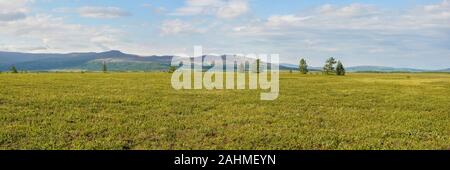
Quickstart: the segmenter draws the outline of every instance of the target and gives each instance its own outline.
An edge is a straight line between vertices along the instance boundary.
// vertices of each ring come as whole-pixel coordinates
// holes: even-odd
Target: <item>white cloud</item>
[[[5,13],[1,12],[0,15],[0,21],[11,21],[18,20],[22,19],[26,17],[26,14],[22,12],[7,12]]]
[[[14,1],[8,0],[0,0],[0,22],[5,22],[18,20],[23,19],[27,16],[26,15],[29,11],[28,4],[32,2],[31,0],[18,0]]]
[[[223,5],[225,6],[220,7],[217,12],[216,15],[221,18],[234,18],[244,14],[249,10],[248,7],[248,5],[246,1],[238,0],[233,0]]]
[[[106,18],[106,19],[122,17],[130,16],[130,13],[126,11],[116,7],[97,7],[85,6],[87,7],[82,7],[78,9],[78,14],[79,12],[80,16],[90,18]]]
[[[247,35],[258,35],[266,33],[271,35],[275,32],[282,34],[290,34],[293,32],[299,32],[311,30],[330,30],[345,30],[378,31],[377,33],[395,34],[408,33],[404,31],[430,30],[437,28],[443,28],[450,29],[450,24],[445,24],[450,22],[449,18],[450,12],[450,0],[446,0],[439,4],[426,6],[417,10],[411,10],[407,12],[400,13],[397,11],[388,11],[376,8],[376,6],[359,4],[351,4],[347,6],[339,7],[327,4],[320,7],[316,11],[296,15],[292,14],[284,15],[273,15],[268,18],[244,27],[240,25],[233,30]]]
[[[301,23],[303,21],[307,20],[311,18],[310,16],[303,17],[292,15],[272,15],[274,16],[270,16],[267,20],[266,25],[270,27],[288,26],[297,25]]]
[[[450,43],[450,0],[446,0],[440,3],[402,11],[396,10],[382,9],[372,5],[360,4],[352,4],[345,6],[324,5],[314,10],[296,14],[278,15],[272,15],[265,19],[245,25],[235,26],[232,30],[236,38],[245,39],[249,46],[264,46],[267,50],[278,51],[287,58],[291,58],[302,55],[318,58],[337,55],[344,60],[351,58],[349,65],[381,63],[385,61],[392,61],[392,63],[404,62],[405,66],[415,64],[425,57],[430,58],[422,62],[429,65],[442,66],[442,61],[449,61],[450,49],[441,44]],[[263,44],[271,44],[266,46]]]
[[[160,6],[152,6],[154,5],[147,3],[145,3],[140,6],[150,9],[152,13],[157,14],[162,14],[166,12],[168,10],[164,7]]]
[[[424,6],[424,10],[427,11],[431,12],[438,11],[445,11],[449,9],[450,7],[450,0],[445,0],[439,4],[428,5]]]
[[[3,24],[0,28],[0,35],[2,39],[0,43],[6,44],[7,41],[13,41],[14,45],[3,46],[3,50],[21,51],[25,49],[46,52],[47,51],[55,52],[78,51],[94,51],[105,50],[106,47],[112,46],[120,42],[119,40],[123,34],[120,30],[115,29],[108,27],[92,27],[74,24],[68,24],[64,22],[62,18],[54,17],[50,15],[38,14],[34,16],[29,16],[24,19],[10,22]]]
[[[249,2],[256,1],[233,0],[187,0],[183,7],[170,11],[171,15],[184,16],[192,16],[197,15],[202,17],[180,17],[173,19],[164,20],[158,28],[162,36],[155,36],[153,31],[141,31],[132,26],[122,27],[96,26],[73,24],[74,20],[69,23],[64,21],[65,17],[73,17],[64,13],[80,13],[80,16],[98,18],[114,18],[131,15],[120,8],[110,7],[60,8],[49,12],[60,12],[57,17],[35,11],[31,12],[31,0],[0,0],[0,50],[31,52],[71,52],[102,51],[112,49],[123,50],[130,53],[149,54],[172,54],[178,52],[184,52],[194,43],[204,43],[208,49],[218,50],[212,52],[239,53],[280,53],[283,60],[295,63],[298,56],[304,56],[316,66],[322,64],[324,57],[335,56],[344,61],[346,65],[353,65],[381,63],[385,65],[402,63],[407,64],[421,64],[426,67],[448,65],[450,50],[448,46],[450,42],[450,0],[445,0],[439,3],[421,6],[411,9],[398,10],[394,8],[382,9],[374,5],[360,4],[350,4],[345,6],[325,5],[310,10],[300,11],[296,13],[279,15],[271,14],[265,18],[250,16],[236,20],[219,20],[215,18],[234,18],[244,15],[249,12]],[[156,13],[165,12],[163,8],[157,11],[156,6],[142,5]],[[152,30],[154,23],[147,20],[145,28]],[[173,18],[160,16],[156,22],[160,19]],[[148,36],[153,38],[142,37]]]
[[[56,53],[79,52],[96,52],[108,50],[123,50],[127,52],[139,54],[158,54],[157,49],[148,47],[157,46],[162,49],[156,44],[151,45],[134,42],[129,34],[120,29],[107,26],[92,26],[77,24],[70,24],[64,21],[65,17],[57,17],[47,14],[42,13],[32,14],[31,12],[33,0],[0,0],[1,12],[13,13],[15,10],[26,14],[19,19],[4,21],[0,20],[0,51],[36,52]],[[66,13],[78,12],[78,9],[68,8],[59,8],[51,11],[53,12]]]
[[[433,5],[428,5],[423,7],[424,13],[426,13],[430,15],[435,19],[450,19],[450,0],[444,0],[442,3]]]
[[[219,18],[226,18],[224,19],[234,18],[242,15],[248,12],[249,9],[247,0],[186,0],[186,6],[177,9],[171,14],[179,16],[200,15],[211,15],[215,16]]]
[[[318,12],[323,15],[335,16],[346,17],[358,17],[372,15],[376,14],[380,11],[375,7],[371,5],[362,4],[354,3],[356,4],[351,4],[347,6],[342,7],[338,7],[328,4],[324,5],[317,9]]]
[[[194,27],[191,23],[182,21],[183,20],[178,19],[174,19],[174,20],[164,20],[160,28],[160,31],[162,35],[173,35],[183,33],[197,33],[204,32],[204,30],[195,28]]]
[[[217,9],[218,6],[222,6],[224,3],[221,1],[223,0],[186,0],[186,6],[176,9],[176,11],[171,15],[177,15],[181,16],[188,15],[209,15],[214,14],[214,13]]]
[[[20,10],[26,10],[28,3],[32,3],[34,1],[30,0],[13,0],[15,1],[7,0],[0,0],[0,6],[2,10],[3,11]]]

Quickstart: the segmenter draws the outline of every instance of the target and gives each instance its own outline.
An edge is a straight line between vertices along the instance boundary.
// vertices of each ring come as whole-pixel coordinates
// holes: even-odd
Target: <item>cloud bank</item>
[[[7,51],[38,52],[48,52],[101,51],[115,49],[144,55],[189,53],[193,45],[204,45],[205,50],[215,53],[279,53],[282,62],[297,63],[300,57],[307,59],[311,65],[322,65],[324,59],[332,56],[338,58],[348,65],[376,65],[430,68],[447,68],[450,60],[450,0],[444,0],[438,3],[419,5],[402,9],[386,8],[371,4],[357,3],[340,5],[332,4],[322,4],[314,7],[293,12],[277,11],[261,15],[256,13],[255,4],[260,1],[232,0],[186,0],[178,6],[173,7],[144,4],[139,4],[132,8],[115,4],[103,6],[94,6],[84,3],[79,6],[61,6],[48,11],[36,8],[37,3],[52,3],[46,1],[20,0],[13,1],[0,0],[0,50]],[[135,12],[136,8],[142,8],[145,12]],[[114,18],[128,17],[126,21]]]

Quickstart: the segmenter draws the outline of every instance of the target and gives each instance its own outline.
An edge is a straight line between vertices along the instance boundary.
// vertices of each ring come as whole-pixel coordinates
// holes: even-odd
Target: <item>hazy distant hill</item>
[[[5,52],[0,52],[0,71],[7,71],[12,65],[16,66],[18,70],[39,71],[66,70],[84,70],[97,71],[102,69],[103,62],[107,63],[108,70],[115,71],[150,71],[167,70],[172,60],[173,56],[141,56],[122,53],[123,52],[113,50],[111,51],[97,53],[93,52],[83,53],[54,54],[46,53],[37,54],[29,53]],[[442,70],[426,70],[410,68],[399,68],[376,66],[357,66],[345,68],[349,72],[422,72],[426,71],[443,72],[450,72],[450,68]],[[280,70],[297,70],[299,65],[284,63],[279,65]],[[237,60],[244,61],[255,62],[255,59],[251,59],[243,57],[237,57]],[[309,66],[309,71],[321,71],[322,67],[313,67]],[[207,56],[210,58],[217,59],[221,59],[225,56]],[[267,63],[260,63],[263,66]],[[206,56],[202,56],[203,60]]]
[[[281,63],[283,64],[279,64],[284,67],[289,68],[289,70],[297,70],[299,69],[299,65],[292,64],[286,63]],[[308,66],[308,70],[311,71],[321,71],[322,69],[323,68],[317,67]]]
[[[135,55],[126,54],[119,51],[106,51],[108,52],[94,53],[80,53],[58,54],[34,54],[24,53],[4,52],[0,52],[0,70],[8,70],[12,65],[16,66],[19,70],[41,71],[52,70],[101,70],[103,61],[107,61],[109,70],[161,70],[165,69],[169,66],[173,56],[151,56],[143,57]]]
[[[446,68],[448,69],[437,70],[437,72],[450,72],[450,68]]]
[[[108,70],[115,71],[150,71],[167,70],[171,63],[173,56],[142,56],[127,54],[117,51],[106,51],[108,52],[94,53],[93,52],[87,53],[52,54],[35,54],[27,53],[5,52],[0,52],[0,70],[2,71],[9,70],[10,67],[14,65],[20,70],[37,71],[66,70],[83,70],[98,71],[102,69],[103,62],[107,63]],[[202,60],[206,57],[213,59],[214,60],[221,59],[225,56],[202,56]],[[238,57],[237,60],[245,60],[251,62],[255,62],[255,59],[251,59],[243,57]],[[291,69],[287,67],[280,66],[280,69]]]
[[[431,71],[433,70],[428,70],[409,68],[396,68],[392,67],[374,66],[352,66],[354,67],[349,67],[345,68],[347,72],[422,72]],[[290,64],[281,64],[284,66],[289,67],[293,69],[298,69],[298,65]],[[311,71],[320,71],[323,69],[320,67],[313,67],[309,66],[308,69]],[[443,73],[446,70],[442,70]]]
[[[345,69],[349,72],[420,72],[429,71],[427,70],[418,69],[410,68],[396,68],[392,67],[374,66],[356,66],[352,67],[349,67]]]

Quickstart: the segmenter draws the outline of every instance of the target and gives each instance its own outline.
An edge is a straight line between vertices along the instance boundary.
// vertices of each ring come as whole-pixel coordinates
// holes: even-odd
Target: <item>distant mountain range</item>
[[[4,71],[9,70],[11,66],[15,66],[18,70],[37,71],[79,70],[98,71],[102,69],[102,64],[107,62],[108,70],[115,71],[162,71],[168,69],[174,56],[141,56],[122,53],[123,52],[113,50],[111,51],[96,53],[92,52],[84,53],[76,53],[60,54],[42,53],[38,54],[32,53],[0,52],[0,71]],[[410,68],[399,68],[375,66],[358,66],[354,67],[349,67],[345,69],[350,72],[425,72],[429,71],[440,72],[450,72],[450,68],[442,70],[426,70]],[[298,66],[293,64],[280,64],[280,70],[294,70],[298,68]],[[322,67],[308,67],[312,71],[320,71]],[[240,59],[253,60],[255,59],[240,58]],[[221,56],[208,56],[211,57],[223,57]]]
[[[410,68],[396,68],[392,67],[376,66],[353,66],[355,67],[350,67],[346,68],[347,71],[352,72],[372,72],[370,71],[377,72],[420,72],[431,71],[429,70],[418,69]]]
[[[436,70],[439,72],[450,72],[450,68],[446,68],[448,69]]]
[[[393,67],[377,66],[353,66],[351,67],[347,67],[345,68],[347,72],[450,72],[450,68],[441,70],[427,70],[423,69],[407,68],[397,68]],[[308,67],[310,71],[321,71],[322,69],[322,67],[310,67],[312,66]],[[281,64],[287,67],[289,67],[293,69],[297,69],[298,67],[297,65],[289,64]]]
[[[173,56],[140,56],[123,53],[119,51],[106,51],[108,52],[94,53],[80,53],[58,54],[34,54],[26,53],[4,52],[0,52],[0,70],[8,70],[11,66],[15,66],[18,70],[41,71],[64,70],[86,70],[97,71],[102,69],[103,62],[107,62],[108,70],[117,71],[143,71],[166,70],[169,66]]]

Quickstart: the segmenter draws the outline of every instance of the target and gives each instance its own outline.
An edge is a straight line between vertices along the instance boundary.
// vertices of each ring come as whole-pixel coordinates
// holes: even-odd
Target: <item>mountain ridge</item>
[[[8,52],[0,51],[0,71],[6,71],[12,66],[16,66],[19,70],[36,71],[69,70],[79,70],[96,71],[101,70],[101,66],[104,60],[108,62],[108,69],[112,71],[163,71],[168,69],[174,56],[168,55],[156,56],[158,55],[144,56],[131,54],[127,54],[117,50],[109,50],[111,51],[99,52],[83,52],[61,53],[36,53]],[[450,72],[450,68],[435,70],[431,70],[411,68],[403,68],[380,66],[362,65],[360,66],[353,66],[345,68],[349,72]],[[281,70],[294,70],[298,68],[298,66],[294,64],[284,63],[279,64]],[[314,67],[310,66],[310,71],[321,71],[322,67]],[[212,56],[219,58],[223,56]]]

